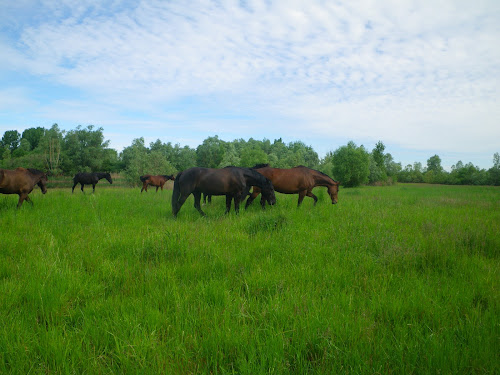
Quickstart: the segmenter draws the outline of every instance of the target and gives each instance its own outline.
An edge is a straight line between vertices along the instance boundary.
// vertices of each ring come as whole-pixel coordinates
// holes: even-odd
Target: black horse
[[[251,186],[258,186],[262,191],[262,195],[272,206],[276,201],[273,187],[271,182],[259,173],[249,168],[229,167],[218,169],[195,167],[184,171],[178,174],[174,182],[174,186],[172,198],[172,211],[175,218],[180,209],[190,194],[194,196],[194,206],[203,217],[205,214],[201,209],[200,202],[202,193],[213,195],[226,195],[226,213],[230,212],[231,202],[234,198],[235,213],[239,213],[239,206],[242,196],[247,194]]]
[[[112,185],[112,179],[109,173],[102,173],[98,172],[96,173],[78,173],[74,176],[73,180],[74,184],[72,188],[72,194],[74,191],[74,189],[79,182],[81,185],[81,191],[84,192],[84,185],[93,185],[93,193],[95,193],[95,186],[99,180],[105,178]]]

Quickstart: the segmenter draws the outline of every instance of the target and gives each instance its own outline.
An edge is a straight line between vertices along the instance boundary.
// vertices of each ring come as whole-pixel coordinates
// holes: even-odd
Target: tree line
[[[314,149],[300,141],[285,143],[281,138],[274,140],[237,139],[232,141],[225,141],[216,136],[208,137],[196,149],[158,140],[147,145],[142,137],[133,140],[131,145],[123,149],[120,153],[109,147],[109,140],[104,139],[103,128],[90,125],[86,127],[78,126],[74,130],[64,131],[56,123],[48,129],[41,127],[25,129],[22,134],[15,130],[6,131],[0,141],[0,168],[11,169],[18,167],[29,167],[48,171],[52,175],[73,175],[78,172],[89,172],[106,171],[122,174],[132,186],[140,183],[139,176],[146,174],[173,174],[194,166],[213,168],[222,168],[229,165],[249,167],[261,163],[268,163],[275,168],[290,168],[301,164],[319,170],[341,182],[343,186],[352,187],[367,184],[392,184],[396,182],[420,182],[440,184],[500,185],[500,156],[497,152],[493,156],[493,166],[488,170],[460,161],[453,166],[451,172],[445,171],[438,155],[430,156],[425,166],[418,162],[402,167],[401,163],[395,161],[390,153],[386,152],[384,143],[380,140],[371,151],[351,141],[331,152],[320,159]]]

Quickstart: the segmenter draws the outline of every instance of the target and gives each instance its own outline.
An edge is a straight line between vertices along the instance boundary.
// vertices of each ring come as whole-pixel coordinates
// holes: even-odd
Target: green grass
[[[98,184],[95,194],[71,194],[70,189],[53,189],[43,196],[37,188],[32,194],[34,205],[26,203],[16,211],[17,196],[0,196],[0,372],[17,374],[60,373],[114,374],[118,373],[185,374],[193,373],[284,374],[464,373],[499,374],[498,350],[500,346],[499,309],[500,188],[490,187],[403,185],[340,190],[338,205],[332,205],[323,188],[314,190],[320,199],[315,208],[308,197],[300,208],[296,209],[297,196],[277,195],[278,205],[262,212],[257,201],[246,211],[224,215],[225,199],[215,197],[211,206],[202,206],[208,216],[203,219],[194,208],[190,197],[175,220],[170,209],[171,191],[139,193],[140,188],[131,189]]]

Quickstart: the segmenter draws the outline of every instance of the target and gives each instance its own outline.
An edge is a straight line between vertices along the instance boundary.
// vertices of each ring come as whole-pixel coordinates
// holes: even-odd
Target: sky
[[[143,137],[147,144],[157,139],[195,148],[207,137],[217,135],[224,140],[244,139],[300,141],[312,147],[321,157],[352,140],[370,151],[380,139],[396,161],[405,165],[420,161],[425,167],[428,157],[438,154],[447,170],[460,159],[486,169],[492,166],[494,153],[500,151],[500,0],[463,0],[347,0],[242,0],[238,1],[178,0],[163,1],[99,0],[0,0],[0,133],[40,126],[48,128],[56,122],[64,131],[91,124],[102,128],[110,146],[120,151],[136,138]]]

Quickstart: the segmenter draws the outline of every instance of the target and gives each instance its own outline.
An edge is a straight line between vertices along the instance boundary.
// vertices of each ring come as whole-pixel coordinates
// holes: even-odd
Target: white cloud
[[[256,0],[243,2],[225,1],[143,1],[131,6],[126,1],[78,2],[68,0],[63,2],[42,1],[38,13],[25,13],[25,24],[9,24],[5,27],[16,31],[15,36],[0,39],[0,50],[3,58],[14,63],[0,63],[3,69],[25,72],[59,85],[80,90],[87,101],[66,107],[57,99],[44,108],[47,115],[75,116],[94,111],[94,116],[102,116],[101,124],[126,121],[123,114],[132,111],[152,114],[144,123],[176,124],[167,120],[176,115],[189,122],[191,108],[174,105],[184,97],[195,97],[197,102],[214,105],[216,112],[233,111],[254,117],[264,126],[246,134],[257,138],[271,126],[265,118],[282,118],[277,124],[293,124],[297,128],[282,130],[299,135],[304,127],[321,137],[341,138],[383,139],[408,148],[476,151],[487,148],[489,152],[499,146],[494,140],[500,138],[500,113],[498,103],[500,78],[500,3],[495,1],[470,2],[462,1],[351,1],[347,2],[313,1],[268,2]],[[29,1],[6,9],[13,15],[31,7]],[[215,126],[212,116],[208,115],[205,125]],[[191,121],[195,124],[204,119],[198,116]]]

